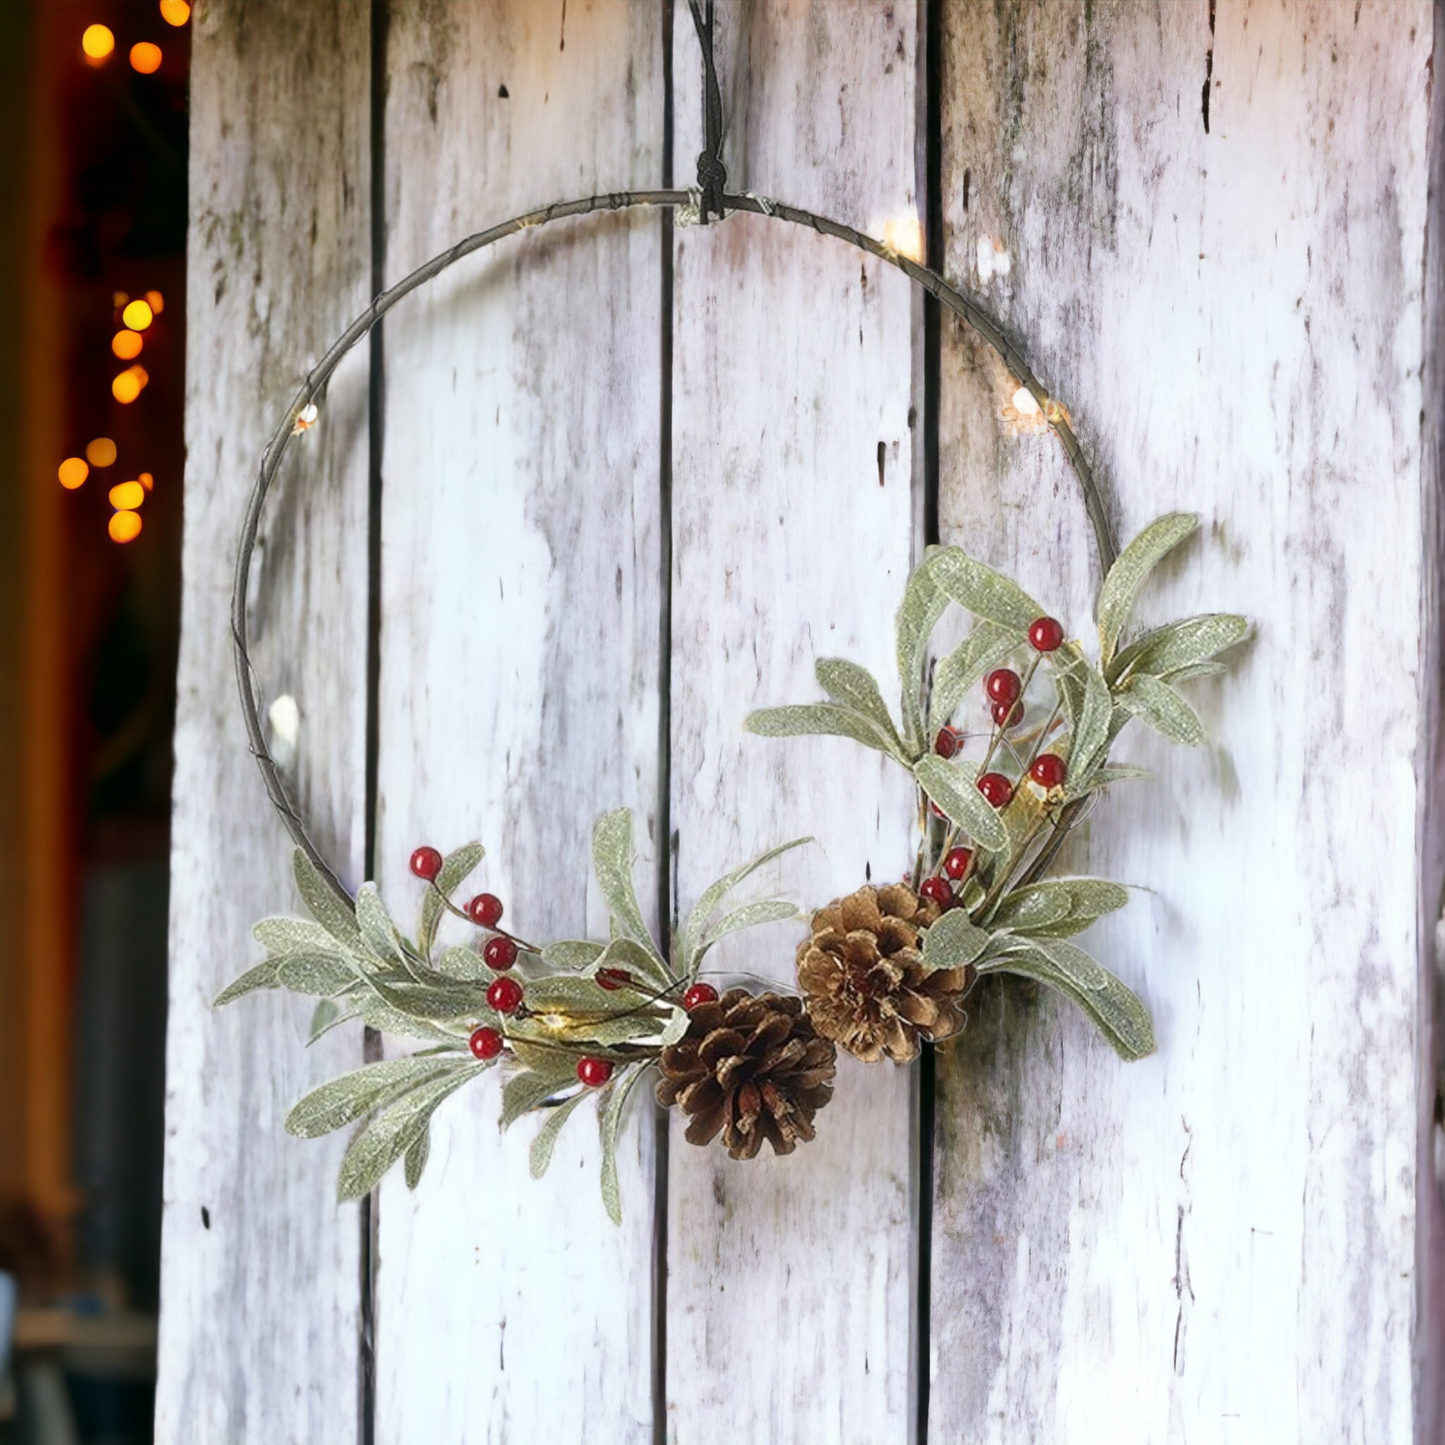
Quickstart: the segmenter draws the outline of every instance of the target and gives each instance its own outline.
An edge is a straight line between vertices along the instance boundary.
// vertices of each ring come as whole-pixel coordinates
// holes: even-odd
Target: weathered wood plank
[[[481,875],[524,937],[606,936],[606,915],[589,880],[591,822],[608,807],[632,806],[644,854],[656,809],[660,592],[659,469],[661,234],[659,217],[640,213],[545,230],[462,264],[387,320],[379,853],[382,890],[395,900],[418,895],[406,858],[422,840],[446,847],[480,836],[489,850]],[[499,1138],[497,1076],[451,1101],[434,1123],[431,1165],[414,1197],[396,1177],[379,1192],[377,1440],[651,1440],[652,1116],[635,1106],[623,1132],[624,1225],[616,1230],[600,1203],[598,1138],[589,1107],[567,1125],[545,1181],[528,1178],[532,1119]],[[388,50],[387,275],[394,278],[479,226],[553,199],[660,181],[663,116],[660,15],[655,6],[498,0],[489,4],[393,8]],[[654,875],[645,861],[637,869],[644,908],[655,909]]]
[[[1007,985],[981,992],[969,1033],[941,1058],[933,1285],[933,1439],[1058,1441],[1411,1440],[1415,1262],[1417,975],[1422,893],[1439,887],[1417,867],[1423,790],[1415,765],[1425,738],[1422,609],[1437,559],[1422,547],[1422,290],[1432,12],[1426,4],[949,4],[945,10],[944,168],[949,267],[1006,315],[1098,460],[1124,537],[1170,507],[1201,511],[1205,534],[1144,598],[1146,620],[1224,606],[1255,617],[1260,635],[1229,677],[1194,685],[1214,743],[1193,755],[1126,734],[1118,756],[1157,769],[1157,781],[1107,799],[1088,829],[1091,869],[1149,889],[1088,940],[1153,1006],[1161,1048],[1144,1064],[1121,1066],[1069,1007]],[[998,393],[970,346],[945,328],[942,531],[1057,602],[1072,634],[1088,637],[1092,585],[1085,519],[1052,440],[998,435]]]
[[[914,549],[914,296],[898,274],[833,242],[743,214],[705,228],[679,231],[676,251],[672,796],[679,902],[684,912],[724,869],[787,837],[813,833],[821,842],[780,867],[785,885],[811,907],[910,864],[911,793],[900,770],[844,740],[765,741],[740,732],[750,707],[815,697],[814,654],[849,656],[893,678],[892,617]],[[788,1158],[733,1162],[720,1147],[692,1148],[674,1120],[670,1157],[668,1432],[676,1440],[902,1441],[908,1436],[912,1277],[910,1072],[847,1061],[815,1140]],[[916,13],[911,5],[761,3],[718,7],[718,55],[729,128],[730,186],[787,199],[878,231],[888,220],[918,220],[915,184]],[[791,987],[799,925],[776,925],[717,950],[715,968],[764,976]],[[676,72],[680,180],[701,148],[699,55],[685,5],[677,7]]]
[[[194,21],[184,596],[175,756],[164,1244],[157,1440],[179,1444],[200,1439],[349,1440],[357,1434],[359,1227],[355,1208],[335,1205],[335,1174],[344,1139],[305,1144],[282,1133],[283,1115],[310,1083],[360,1063],[360,1033],[339,1034],[306,1053],[306,1005],[291,996],[257,995],[214,1015],[209,1000],[259,953],[249,929],[260,916],[300,909],[289,880],[290,846],[248,753],[232,673],[229,624],[230,578],[239,523],[265,438],[311,361],[367,300],[369,267],[368,23],[360,0],[289,0],[268,6],[198,4]],[[363,351],[331,385],[324,426],[307,438],[280,478],[254,568],[253,655],[268,700],[289,692],[300,705],[297,796],[318,840],[350,882],[358,881],[363,828],[367,362]]]

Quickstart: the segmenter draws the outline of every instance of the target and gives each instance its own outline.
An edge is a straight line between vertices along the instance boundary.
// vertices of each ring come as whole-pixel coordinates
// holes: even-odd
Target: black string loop
[[[689,6],[702,53],[704,72],[704,126],[705,148],[697,157],[697,180],[700,193],[698,222],[705,225],[713,214],[719,219],[725,218],[724,197],[728,172],[722,158],[723,136],[723,113],[714,55],[715,16],[713,0],[706,0],[705,13],[698,0],[689,0]]]

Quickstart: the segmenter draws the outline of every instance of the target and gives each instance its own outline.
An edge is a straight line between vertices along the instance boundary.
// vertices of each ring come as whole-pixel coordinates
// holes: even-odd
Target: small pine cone
[[[971,981],[969,968],[924,971],[919,933],[939,917],[939,904],[921,897],[903,883],[877,888],[868,885],[817,912],[812,919],[812,936],[798,947],[798,980],[817,1031],[868,1063],[886,1054],[897,1062],[908,1062],[919,1054],[919,1038],[938,1039],[962,1027],[961,999]]]
[[[659,1065],[663,1076],[656,1089],[659,1102],[668,1108],[677,1103],[691,1118],[685,1136],[691,1144],[705,1145],[720,1133],[733,1159],[752,1159],[766,1138],[777,1155],[792,1153],[798,1142],[814,1139],[813,1115],[830,1100],[837,1053],[832,1041],[818,1037],[799,999],[770,993],[755,995],[739,987],[725,992],[719,1000],[692,1008],[687,1035],[662,1050]]]

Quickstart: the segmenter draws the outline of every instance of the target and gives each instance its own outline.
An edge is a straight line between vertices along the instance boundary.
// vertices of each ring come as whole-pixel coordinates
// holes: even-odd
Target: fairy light
[[[62,486],[68,490],[74,490],[83,485],[89,474],[89,468],[85,460],[79,457],[67,457],[58,467],[58,478]]]
[[[148,492],[154,489],[154,479],[151,473],[143,471],[139,474],[137,479],[143,488]]]
[[[882,244],[894,254],[921,263],[924,257],[924,238],[921,224],[916,214],[892,218],[886,221],[882,229]]]
[[[90,64],[97,66],[104,63],[114,51],[115,39],[112,31],[104,24],[92,24],[82,33],[81,44],[83,52]]]
[[[112,298],[113,306],[116,310],[121,310],[128,302],[130,298],[127,292],[121,291],[115,291]]]
[[[112,353],[121,360],[132,360],[139,355],[143,347],[143,340],[139,333],[128,329],[123,329],[114,336],[111,345]]]
[[[180,27],[185,25],[190,16],[191,8],[187,0],[160,0],[159,8],[161,15],[165,22],[174,27]]]
[[[153,318],[153,309],[146,300],[137,299],[125,305],[122,316],[123,323],[133,331],[142,332],[151,325]]]
[[[1014,393],[1011,399],[1012,404],[1018,414],[1022,418],[1032,417],[1040,414],[1041,408],[1033,395],[1026,387],[1020,386]]]
[[[142,520],[138,513],[128,510],[114,512],[108,523],[108,532],[113,541],[122,544],[132,541],[139,535],[142,529]]]
[[[144,299],[150,307],[154,315],[160,315],[164,309],[164,297],[158,290],[150,290],[145,293]]]
[[[162,62],[163,56],[160,47],[151,42],[139,42],[130,49],[129,58],[132,68],[139,73],[148,75],[157,72]]]
[[[112,507],[120,511],[136,511],[143,504],[147,491],[137,479],[121,483],[111,488],[108,494],[108,499]]]
[[[90,441],[86,448],[86,458],[90,465],[99,468],[109,467],[115,462],[117,455],[117,447],[114,441],[107,437],[99,437]]]
[[[139,396],[142,389],[142,383],[136,374],[137,368],[129,368],[116,376],[113,380],[111,389],[114,399],[124,405],[134,402]]]

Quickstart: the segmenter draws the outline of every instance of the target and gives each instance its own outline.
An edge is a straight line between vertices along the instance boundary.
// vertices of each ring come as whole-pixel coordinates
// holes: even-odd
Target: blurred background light
[[[108,527],[109,534],[113,541],[124,544],[138,537],[142,529],[142,520],[137,512],[125,510],[115,512],[110,519]]]
[[[86,448],[86,458],[91,465],[97,467],[108,467],[116,461],[117,447],[114,441],[107,437],[98,437],[89,442]]]
[[[164,20],[169,24],[176,27],[183,26],[189,18],[191,6],[185,0],[160,0],[159,10]]]
[[[140,74],[152,74],[160,68],[163,57],[160,47],[150,42],[140,42],[132,46],[129,57],[132,68]]]
[[[58,476],[62,486],[68,490],[74,490],[82,486],[89,474],[89,468],[85,460],[79,457],[69,457],[62,462],[58,470]]]
[[[132,360],[141,353],[143,345],[142,337],[136,332],[128,329],[123,329],[114,335],[111,345],[112,353],[121,360]]]
[[[89,61],[96,64],[103,63],[114,50],[115,40],[112,31],[103,24],[91,24],[83,33],[81,42],[83,52]]]
[[[153,321],[153,310],[146,300],[137,299],[128,303],[124,308],[122,318],[126,326],[136,332],[144,331]]]
[[[137,510],[145,500],[146,490],[138,480],[122,482],[111,488],[108,497],[111,506],[119,510]]]

